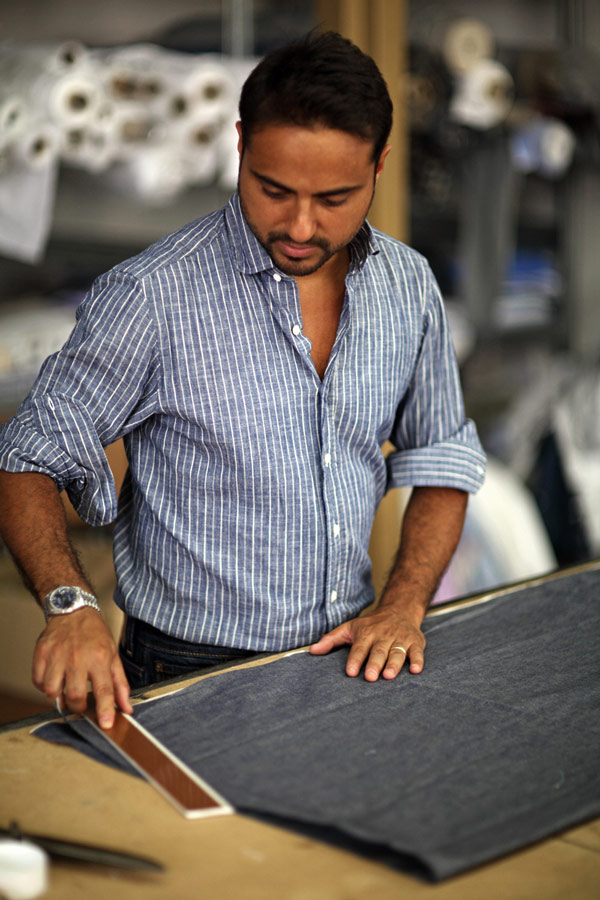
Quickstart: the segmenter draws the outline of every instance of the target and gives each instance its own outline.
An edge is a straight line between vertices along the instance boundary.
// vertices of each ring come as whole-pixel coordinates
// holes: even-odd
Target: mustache
[[[270,232],[268,235],[268,243],[270,244],[278,242],[282,242],[297,247],[315,247],[329,252],[330,247],[329,243],[324,239],[316,238],[306,242],[299,243],[293,240],[287,233],[281,232]]]

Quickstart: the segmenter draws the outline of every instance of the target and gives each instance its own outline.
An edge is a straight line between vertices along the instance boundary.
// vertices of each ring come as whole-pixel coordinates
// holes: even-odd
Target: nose
[[[291,239],[295,242],[300,243],[304,243],[310,240],[314,236],[316,229],[316,223],[311,202],[309,201],[298,200],[294,205],[290,213],[287,223],[287,230]]]

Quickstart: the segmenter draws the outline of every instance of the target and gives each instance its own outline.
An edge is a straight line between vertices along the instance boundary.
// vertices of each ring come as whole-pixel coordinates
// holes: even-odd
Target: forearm
[[[379,605],[380,610],[390,606],[404,611],[416,624],[420,624],[431,599],[460,539],[469,495],[462,491],[448,488],[416,487],[413,491],[403,519],[400,547]]]
[[[126,712],[133,711],[129,699],[129,689],[114,640],[102,617],[87,607],[66,615],[52,615],[36,644],[33,661],[33,682],[52,701],[58,698],[72,711],[83,712],[87,703],[88,681],[92,684],[98,717],[102,727],[113,727],[115,702]],[[37,473],[14,474],[0,471],[0,531],[24,578],[26,584],[39,602],[50,591],[63,583],[92,590],[68,538],[65,512],[57,489],[52,479]]]
[[[68,537],[65,511],[58,491],[52,479],[39,473],[10,473],[0,470],[0,532],[23,577],[25,584],[39,602],[49,591],[62,584],[79,586],[90,592],[90,586]]]

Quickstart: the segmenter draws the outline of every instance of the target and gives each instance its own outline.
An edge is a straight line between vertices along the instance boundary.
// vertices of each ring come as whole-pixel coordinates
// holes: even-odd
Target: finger
[[[52,641],[48,637],[48,628],[46,627],[37,640],[34,651],[32,667],[32,680],[37,689],[44,693],[49,700],[54,704],[58,699],[63,709],[67,710],[67,702],[63,692],[66,680],[66,667],[62,659],[57,657],[53,649]]]
[[[79,713],[84,711],[87,705],[88,687],[88,673],[86,664],[79,647],[67,646],[54,644],[49,640],[48,645],[49,650],[46,655],[47,660],[43,678],[43,689],[48,698],[53,702],[58,698],[61,702],[64,709]]]
[[[51,660],[47,660],[42,670],[41,667],[37,676],[38,680],[34,682],[39,689],[43,692],[52,704],[59,698],[64,710],[68,708],[68,703],[64,692],[66,685],[66,674],[63,666],[59,665]]]
[[[348,657],[346,668],[346,674],[352,678],[358,675],[368,656],[371,662],[370,652],[374,659],[378,652],[371,648],[371,644],[358,641],[353,644]],[[372,680],[371,676],[368,680]]]
[[[309,649],[312,654],[324,654],[328,653],[336,647],[351,643],[353,639],[352,633],[346,622],[324,635],[315,643],[311,645]]]
[[[407,651],[400,645],[396,645],[391,648],[389,652],[387,663],[381,675],[386,679],[390,680],[396,678],[403,666],[407,658]]]
[[[133,713],[133,708],[130,702],[130,687],[128,682],[122,665],[119,657],[116,657],[113,663],[112,670],[112,676],[117,706],[125,713]]]
[[[65,676],[63,688],[63,693],[66,707],[72,712],[76,712],[81,713],[86,709],[87,705],[88,687],[87,672],[79,667],[75,667],[72,669],[68,669]]]
[[[416,644],[409,649],[410,668],[410,672],[416,674],[420,673],[423,669],[424,665],[424,649]]]
[[[373,646],[371,650],[365,666],[365,680],[372,682],[377,681],[384,668],[389,657],[389,643],[376,642]]]
[[[115,694],[111,677],[109,679],[103,674],[92,677],[92,685],[96,708],[96,716],[100,727],[107,730],[113,727],[115,715]]]
[[[115,706],[127,713],[133,713],[133,708],[130,702],[130,688],[119,655],[115,654],[111,662],[107,678],[106,670],[102,667],[97,675],[92,676],[92,683],[96,705],[96,712],[99,724],[102,728],[109,729],[113,727],[115,716]]]
[[[45,673],[47,665],[47,659],[45,654],[39,644],[36,647],[34,654],[32,668],[32,682],[37,689],[44,692]]]

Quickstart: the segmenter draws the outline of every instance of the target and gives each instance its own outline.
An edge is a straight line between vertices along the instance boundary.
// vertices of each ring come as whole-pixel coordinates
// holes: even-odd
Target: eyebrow
[[[357,185],[344,186],[320,192],[316,192],[313,196],[320,198],[333,196],[350,193],[358,190],[364,185],[361,184]],[[254,170],[250,169],[251,174],[259,180],[279,190],[290,193],[296,193],[292,188]]]

